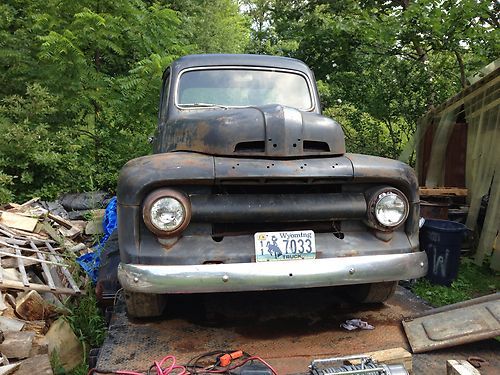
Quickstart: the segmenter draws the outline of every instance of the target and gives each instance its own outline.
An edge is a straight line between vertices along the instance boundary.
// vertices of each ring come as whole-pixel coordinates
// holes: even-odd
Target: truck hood
[[[296,109],[279,105],[268,105],[260,107],[254,107],[219,109],[211,109],[184,111],[179,117],[170,120],[160,128],[158,140],[161,152],[180,151],[191,151],[214,155],[235,156],[284,157],[295,157],[317,155],[341,155],[345,153],[344,133],[340,125],[332,119],[318,114],[300,111]]]

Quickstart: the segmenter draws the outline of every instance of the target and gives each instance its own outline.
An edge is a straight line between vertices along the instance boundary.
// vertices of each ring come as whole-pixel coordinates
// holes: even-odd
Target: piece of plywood
[[[13,228],[29,232],[33,232],[38,222],[38,219],[20,215],[13,213],[4,211],[0,211],[0,223],[10,228]]]
[[[467,361],[465,360],[447,360],[446,365],[447,370],[446,374],[449,375],[480,375],[482,374]]]
[[[475,304],[471,302],[467,305],[462,304],[458,307],[446,311],[441,308],[438,312],[412,319],[413,320],[403,321],[403,326],[411,346],[413,353],[420,353],[442,348],[444,348],[494,337],[500,335],[500,301],[499,294],[492,295],[492,300]]]

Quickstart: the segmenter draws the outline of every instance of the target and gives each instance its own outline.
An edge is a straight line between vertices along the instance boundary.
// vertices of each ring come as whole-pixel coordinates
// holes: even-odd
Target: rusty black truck
[[[371,156],[346,153],[344,134],[340,125],[332,119],[323,116],[313,73],[303,62],[291,58],[251,55],[190,55],[177,60],[164,72],[159,111],[159,120],[153,143],[153,154],[129,161],[122,169],[118,185],[118,232],[120,252],[119,279],[124,290],[129,314],[138,317],[160,315],[170,294],[251,291],[350,285],[353,289],[352,295],[360,302],[382,302],[392,295],[398,280],[422,277],[427,271],[427,257],[419,249],[418,235],[419,201],[417,180],[412,169],[402,162]]]

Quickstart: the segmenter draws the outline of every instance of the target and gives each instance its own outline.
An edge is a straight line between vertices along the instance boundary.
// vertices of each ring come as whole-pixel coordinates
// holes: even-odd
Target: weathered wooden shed
[[[475,256],[476,263],[481,264],[486,256],[491,255],[491,268],[500,271],[500,110],[500,58],[483,69],[480,74],[470,79],[470,86],[426,114],[417,128],[417,158],[416,167],[420,185],[431,188],[442,187],[467,188],[467,203],[469,207],[466,222],[468,228],[477,229],[482,200],[484,205],[487,198],[487,207]]]

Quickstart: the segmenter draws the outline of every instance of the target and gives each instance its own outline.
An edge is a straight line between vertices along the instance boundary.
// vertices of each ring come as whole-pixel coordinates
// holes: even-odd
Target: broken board
[[[403,321],[403,326],[412,349],[413,353],[421,353],[437,349],[448,347],[495,337],[500,335],[500,292],[492,295],[463,303],[448,306],[432,311],[425,316],[421,316],[407,321]]]
[[[21,215],[9,212],[4,211],[0,211],[0,223],[9,227],[29,232],[33,232],[38,222],[38,218],[34,218]]]

